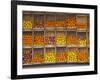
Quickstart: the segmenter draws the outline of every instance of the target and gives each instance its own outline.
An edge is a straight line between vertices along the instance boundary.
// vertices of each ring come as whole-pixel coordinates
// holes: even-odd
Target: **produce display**
[[[81,46],[86,46],[87,44],[86,33],[84,32],[80,32],[82,33],[78,33],[78,45]]]
[[[47,48],[47,50],[44,56],[45,58],[45,63],[52,63],[56,62],[56,55],[54,49],[51,48]]]
[[[86,46],[86,39],[80,39],[79,37],[78,42],[78,44],[81,46]]]
[[[66,17],[66,24],[67,28],[72,28],[70,29],[76,28],[76,16],[72,15],[70,15]]]
[[[46,36],[45,39],[45,44],[48,45],[54,45],[55,43],[55,37],[51,36]]]
[[[55,16],[51,14],[52,15],[46,15],[46,18],[44,24],[45,28],[49,28],[47,27],[51,28],[56,26]]]
[[[56,16],[56,27],[65,27],[65,16],[60,14]]]
[[[67,62],[73,62],[71,63],[76,62],[77,62],[77,52],[75,48],[72,48],[68,50],[67,55]]]
[[[54,45],[55,43],[55,32],[53,31],[46,31],[45,40],[45,45]]]
[[[37,22],[36,24],[35,22],[35,27],[33,28],[44,28],[44,26],[42,22]]]
[[[56,44],[59,45],[66,45],[66,36],[57,36],[56,39]]]
[[[45,21],[44,26],[47,27],[51,27],[51,28],[55,26],[56,26],[56,22],[52,21]]]
[[[36,46],[44,46],[44,32],[40,31],[41,32],[36,32],[34,33],[35,37],[34,35],[34,41],[33,45]]]
[[[23,64],[30,64],[32,60],[32,50],[30,49],[23,49]]]
[[[42,49],[34,49],[34,52],[31,54],[33,55],[32,60],[33,63],[40,63],[44,62],[44,50]]]
[[[59,62],[66,62],[67,61],[67,57],[66,50],[63,46],[62,48],[57,48],[56,61]]]
[[[32,46],[32,33],[23,33],[23,46]]]
[[[83,49],[79,49],[78,56],[77,54],[78,62],[82,63],[90,61],[89,60],[89,54],[88,54],[86,49],[82,48]]]
[[[67,44],[70,45],[76,45],[77,44],[76,33],[77,32],[68,32],[67,34],[66,41],[67,39]]]
[[[23,18],[23,24],[22,22],[23,29],[29,30],[32,29],[32,24],[33,26],[32,21],[32,16],[30,15],[24,15]]]
[[[85,16],[80,15],[80,17],[78,14],[77,19],[77,23],[78,29],[86,29],[88,26],[88,18],[89,17]]]
[[[67,61],[67,57],[66,53],[62,53],[64,52],[58,54],[57,52],[56,57],[56,61],[59,62],[66,62]]]
[[[63,21],[56,21],[56,27],[64,27],[65,26],[65,22]]]
[[[35,18],[34,21],[34,28],[44,28],[44,23],[43,19],[44,21],[44,16],[42,15],[35,15],[34,18]]]
[[[45,62],[48,63],[52,63],[56,62],[55,55],[56,54],[52,52],[48,52],[46,53],[45,54]]]
[[[24,19],[23,24],[23,29],[29,30],[32,29],[32,21],[25,21]]]
[[[31,14],[27,14],[23,15],[23,19],[22,24],[23,24],[22,37],[23,38],[22,41],[23,47],[22,45],[23,54],[23,58],[22,56],[23,62],[23,64],[28,64],[26,65],[32,64],[30,65],[41,64],[48,64],[57,63],[76,64],[80,64],[89,63],[90,43],[89,22],[88,15],[71,14],[67,14],[67,16],[65,13],[61,15],[61,13],[59,14],[54,14],[47,12],[49,13],[35,12],[34,14],[34,12]],[[77,30],[79,29],[86,29],[84,30]]]
[[[66,45],[66,34],[65,36],[64,32],[60,31],[62,32],[58,31],[60,32],[57,32],[56,40],[56,44],[59,45]]]
[[[67,44],[70,45],[75,45],[76,43],[76,36],[67,36]]]
[[[44,37],[42,36],[35,36],[34,39],[34,46],[43,46],[44,44]]]

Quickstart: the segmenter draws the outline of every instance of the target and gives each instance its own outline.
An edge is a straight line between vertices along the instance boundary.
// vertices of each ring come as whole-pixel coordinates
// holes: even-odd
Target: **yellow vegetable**
[[[49,52],[47,53],[45,53],[45,61],[46,63],[51,62],[56,62],[55,53]]]
[[[77,61],[77,57],[76,52],[69,51],[68,53],[67,62],[76,62]]]

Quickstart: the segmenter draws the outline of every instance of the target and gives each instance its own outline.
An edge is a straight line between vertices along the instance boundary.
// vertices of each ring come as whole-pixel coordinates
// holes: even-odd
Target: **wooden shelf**
[[[77,32],[87,32],[87,30],[85,29],[77,29]]]
[[[76,46],[81,48],[84,47],[88,47],[83,45],[82,45],[78,45]]]
[[[33,41],[32,45],[34,42],[35,31],[37,34],[38,31],[42,31],[41,32],[43,31],[43,36],[44,38],[49,36],[47,35],[46,36],[46,31],[54,31],[54,35],[49,35],[50,36],[54,37],[55,36],[56,38],[57,34],[57,30],[59,34],[59,31],[64,31],[65,36],[67,37],[68,36],[68,32],[75,32],[76,39],[78,40],[78,34],[82,33],[80,32],[84,33],[82,32],[86,33],[86,40],[88,37],[87,36],[90,31],[87,29],[89,28],[85,29],[79,29],[77,25],[73,28],[69,27],[71,26],[67,26],[61,27],[63,26],[59,27],[54,26],[50,27],[42,26],[44,28],[36,28],[36,26],[31,29],[23,29],[23,33],[24,31],[28,32],[32,32],[32,41]],[[57,48],[62,47],[64,47],[67,51],[67,49],[75,47],[77,49],[82,48],[86,48],[87,49],[91,46],[89,45],[83,46],[76,44],[77,45],[73,45],[63,44],[65,45],[53,44],[55,45],[50,45],[36,46],[35,45],[29,46],[23,46],[23,48],[30,48],[34,49],[38,48],[42,48],[44,52],[43,53],[44,56],[46,52],[46,48],[54,48],[55,54],[57,54]],[[56,66],[54,65],[58,65],[61,66],[59,64],[63,65],[63,64],[68,66],[69,65],[85,65],[89,64],[89,62],[83,63],[79,62],[81,63],[77,62],[56,62],[54,63],[50,62],[52,63],[48,63],[42,62],[44,63],[37,63],[23,64],[23,67],[26,67],[24,68],[29,67],[36,67],[34,66],[38,67],[37,66],[39,67],[43,65],[43,66],[46,65],[50,65],[48,66],[52,65]],[[46,17],[48,14],[53,15],[54,14],[54,17],[55,17],[54,20],[56,23],[56,17],[57,19],[56,15],[56,13],[55,15],[53,12],[53,14],[48,12],[49,13],[43,12],[33,12],[35,13],[31,12],[29,13],[27,12],[23,14],[28,14],[32,15],[32,24],[36,23],[35,22],[34,15],[41,15],[42,13],[43,17],[43,20],[46,21]],[[79,15],[80,16],[79,14],[75,14],[75,16]],[[35,53],[33,51],[35,50],[32,50],[32,53]],[[69,14],[68,12],[67,16]],[[42,34],[40,32],[38,33]]]
[[[66,45],[56,45],[56,47],[66,47]]]
[[[58,62],[54,63],[50,62],[52,63],[44,63],[38,64],[40,63],[32,64],[23,64],[23,68],[31,68],[35,67],[33,68],[42,67],[48,67],[46,66],[52,67],[57,66],[57,67],[64,66],[79,66],[83,65],[81,66],[89,65],[89,63],[87,62],[83,63],[73,62],[75,63],[65,62]],[[58,66],[58,65],[59,65],[60,66]]]
[[[78,27],[72,28],[74,27],[68,27],[67,25],[67,30],[76,30],[77,28]]]
[[[45,30],[55,30],[57,28],[53,27],[45,27]]]
[[[33,30],[31,29],[23,29],[23,31],[27,31],[28,32]]]
[[[33,48],[44,48],[44,46],[33,46]]]
[[[44,31],[44,28],[33,28],[34,31]]]
[[[45,47],[55,47],[55,45],[45,45]]]
[[[32,48],[32,46],[23,46],[23,48]]]
[[[57,32],[58,31],[61,31],[66,29],[66,27],[56,27]]]
[[[77,47],[77,45],[67,45],[67,47]]]

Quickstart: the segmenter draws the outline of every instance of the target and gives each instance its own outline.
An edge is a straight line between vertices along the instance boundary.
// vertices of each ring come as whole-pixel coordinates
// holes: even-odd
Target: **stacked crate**
[[[23,33],[22,31],[23,35],[22,34],[23,38],[22,40],[23,44],[23,65],[27,65],[44,64],[63,63],[70,64],[68,63],[74,64],[72,63],[77,64],[81,63],[82,64],[89,63],[89,47],[90,43],[89,20],[89,15],[87,14],[66,13],[45,12],[30,12],[24,11],[23,14]]]

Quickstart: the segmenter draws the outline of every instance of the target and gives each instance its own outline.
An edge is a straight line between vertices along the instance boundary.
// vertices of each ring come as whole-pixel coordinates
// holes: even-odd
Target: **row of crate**
[[[76,26],[69,24],[71,25],[63,26],[64,25],[56,26],[59,24],[55,25],[51,25],[49,21],[48,27],[47,25],[42,26],[44,25],[40,25],[36,26],[38,25],[34,25],[33,26],[32,21],[23,21],[23,29],[27,29],[38,28],[53,28],[53,27],[57,28],[62,27],[63,28],[74,29],[78,28],[79,29],[88,29],[89,28],[88,25],[84,24],[79,25],[78,23]]]
[[[41,32],[37,35],[38,34],[32,35],[32,33],[27,33],[23,34],[23,46],[33,46],[31,45],[37,46],[52,45],[77,45],[84,46],[89,45],[89,33],[87,38],[85,33],[85,36],[84,33],[80,33],[77,37],[76,34],[70,35],[65,36],[67,35],[61,35],[60,33],[56,36],[51,34],[49,35],[46,34],[45,37]]]
[[[23,51],[23,64],[33,64],[37,63],[41,64],[46,63],[54,63],[59,62],[74,63],[89,63],[89,49],[85,48],[78,48],[80,49],[74,48],[69,48],[66,52],[66,48],[62,47],[63,48],[60,47],[56,49],[56,50],[55,52],[55,48],[46,48],[44,53],[44,48],[37,48],[33,49],[29,48],[24,48]]]
[[[66,16],[64,15],[60,15],[55,19],[54,13],[53,15],[49,15],[45,17],[47,18],[45,20],[43,15],[38,15],[38,14],[34,16],[33,16],[29,14],[24,14],[23,17],[23,28],[26,29],[38,28],[51,27],[65,27],[76,28],[76,27],[84,29],[85,27],[85,29],[89,27],[89,16],[87,15],[77,15],[77,18],[76,15],[70,15]]]

